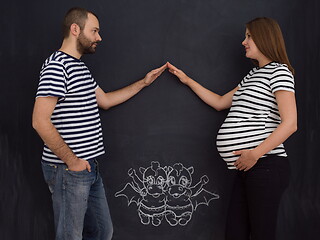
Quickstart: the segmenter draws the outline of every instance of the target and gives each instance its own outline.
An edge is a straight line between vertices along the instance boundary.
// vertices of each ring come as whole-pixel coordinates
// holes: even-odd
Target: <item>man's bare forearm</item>
[[[44,142],[56,156],[64,162],[69,166],[74,164],[75,162],[79,160],[69,147],[64,141],[59,133],[52,123],[43,123],[43,122],[35,125],[34,127]]]

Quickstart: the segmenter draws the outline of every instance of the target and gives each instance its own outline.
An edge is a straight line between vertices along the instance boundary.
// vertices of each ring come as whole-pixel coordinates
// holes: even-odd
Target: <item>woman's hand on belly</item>
[[[238,159],[234,164],[237,170],[243,171],[241,170],[247,171],[254,166],[257,162],[259,158],[260,157],[256,157],[253,150],[241,150],[237,151],[234,151],[233,154],[238,155],[240,155]]]

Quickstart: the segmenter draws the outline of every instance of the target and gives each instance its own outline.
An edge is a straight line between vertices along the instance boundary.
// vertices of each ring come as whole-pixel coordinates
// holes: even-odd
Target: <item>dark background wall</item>
[[[0,24],[2,32],[0,40],[0,69],[1,73],[0,104],[0,239],[53,239],[53,219],[49,192],[43,180],[40,164],[42,142],[31,127],[31,116],[40,67],[45,58],[61,46],[60,24],[65,13],[71,6],[82,6],[95,12],[100,18],[101,33],[103,40],[95,55],[83,57],[101,87],[106,91],[111,91],[140,79],[150,70],[170,61],[206,87],[221,94],[235,87],[252,66],[249,60],[245,59],[242,45],[246,22],[258,16],[267,16],[277,19],[282,28],[291,62],[296,70],[296,92],[299,115],[299,130],[285,143],[290,157],[292,174],[290,186],[284,195],[279,212],[278,227],[278,240],[320,239],[320,163],[318,157],[320,126],[320,103],[318,70],[320,63],[320,35],[319,2],[315,0],[249,0],[243,1],[221,0],[173,0],[61,1],[25,1],[11,0],[1,4]],[[141,239],[217,239],[223,239],[227,205],[229,198],[231,177],[215,148],[215,135],[228,112],[217,112],[206,105],[169,73],[165,72],[156,82],[129,101],[101,114],[107,154],[100,160],[115,229],[114,239],[120,240]],[[194,185],[205,175],[210,179],[204,188],[218,194],[220,198],[198,207],[188,225],[172,227],[164,221],[159,227],[141,224],[134,204],[128,205],[124,197],[115,197],[115,193],[121,190],[130,180],[127,170],[150,166],[151,161],[157,161],[163,166],[171,166],[178,162],[187,167],[194,167]]]

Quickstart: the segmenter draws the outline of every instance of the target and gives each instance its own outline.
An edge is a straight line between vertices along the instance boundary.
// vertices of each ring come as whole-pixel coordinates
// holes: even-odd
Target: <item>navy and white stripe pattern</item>
[[[104,153],[103,139],[99,111],[95,95],[95,91],[98,86],[94,80],[88,68],[82,61],[62,52],[58,51],[50,56],[43,64],[40,74],[40,80],[37,92],[36,97],[46,97],[53,96],[58,97],[58,101],[51,118],[52,122],[66,143],[76,155],[78,157],[86,160],[94,158]],[[45,144],[42,159],[46,161],[59,163],[63,163]]]
[[[285,64],[281,64],[273,62],[261,68],[253,68],[241,82],[238,91],[234,94],[231,108],[217,135],[217,148],[221,156],[226,162],[229,169],[235,169],[234,162],[240,157],[231,153],[234,151],[248,149],[253,149],[266,139],[277,127],[281,121],[274,93],[277,91],[282,90],[294,92],[294,77]],[[283,144],[277,147],[266,154],[262,157],[269,155],[287,156]]]

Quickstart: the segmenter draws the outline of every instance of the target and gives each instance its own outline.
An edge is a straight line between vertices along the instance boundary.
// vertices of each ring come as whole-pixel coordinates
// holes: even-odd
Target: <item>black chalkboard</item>
[[[103,41],[98,47],[96,54],[83,57],[99,85],[106,91],[113,91],[142,78],[148,71],[170,61],[204,86],[218,93],[222,94],[236,86],[253,65],[244,55],[244,50],[241,45],[244,35],[246,22],[258,16],[268,16],[276,19],[282,28],[290,60],[296,71],[296,90],[299,114],[299,131],[285,143],[291,162],[291,183],[283,198],[278,219],[278,239],[318,239],[320,219],[319,202],[319,163],[317,157],[320,129],[318,67],[320,63],[319,6],[317,0],[303,1],[296,0],[242,1],[198,0],[74,1],[21,1],[13,0],[2,3],[1,26],[2,31],[0,57],[1,80],[0,157],[1,161],[0,176],[1,198],[0,239],[53,239],[54,234],[50,195],[42,176],[40,165],[42,142],[31,126],[31,116],[41,63],[61,45],[60,24],[65,13],[71,6],[80,6],[93,11],[99,16]],[[189,89],[183,85],[169,72],[165,72],[159,79],[126,103],[106,111],[101,111],[104,139],[107,154],[99,159],[114,226],[114,240],[143,240],[174,239],[197,240],[223,239],[232,175],[218,154],[215,145],[216,134],[228,111],[218,112],[206,105]],[[191,216],[178,222],[165,218],[153,221],[141,218],[138,213],[139,208],[132,197],[141,197],[141,193],[134,190],[134,184],[145,177],[146,169],[151,167],[169,170],[179,167],[184,169],[192,182],[189,187],[193,192]],[[200,200],[205,195],[207,202]],[[176,215],[184,210],[176,210]]]

